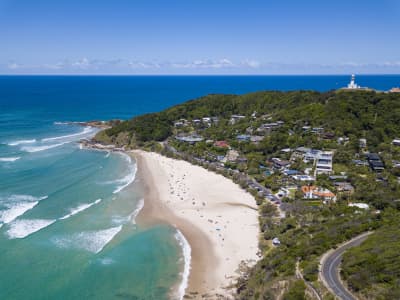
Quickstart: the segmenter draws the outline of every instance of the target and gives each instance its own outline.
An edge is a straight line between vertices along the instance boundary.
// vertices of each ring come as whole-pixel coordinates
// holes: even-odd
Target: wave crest
[[[92,132],[92,128],[90,127],[85,127],[83,130],[83,131],[76,133],[68,135],[59,136],[57,137],[45,138],[40,141],[44,142],[53,141],[64,139],[68,139],[79,136]]]
[[[102,199],[97,199],[97,200],[91,203],[85,204],[83,204],[77,207],[70,210],[70,213],[60,218],[60,220],[68,219],[69,218],[87,209],[96,204],[100,203]]]
[[[0,198],[2,206],[6,209],[0,210],[0,221],[6,224],[13,221],[23,214],[37,205],[39,201],[43,200],[47,198],[47,196],[41,197],[36,197],[29,195],[12,195],[6,198]]]
[[[1,159],[0,157],[0,162],[13,162],[20,159],[22,157],[2,157]]]
[[[57,220],[36,219],[33,219],[29,220],[17,220],[11,223],[10,222],[9,228],[10,227],[7,231],[7,235],[8,235],[10,239],[24,238],[54,223]]]
[[[69,142],[63,142],[63,143],[47,145],[39,146],[27,146],[21,147],[21,150],[24,151],[32,153],[37,152],[43,151],[54,148],[61,146]]]
[[[75,234],[65,237],[58,238],[54,238],[53,241],[58,247],[63,248],[72,248],[83,249],[90,252],[97,253],[101,252],[106,245],[121,231],[122,225],[119,226],[97,231],[87,231]]]
[[[13,142],[8,143],[7,145],[12,146],[17,146],[23,144],[28,144],[35,143],[36,141],[36,139],[32,139],[28,140],[21,140]]]

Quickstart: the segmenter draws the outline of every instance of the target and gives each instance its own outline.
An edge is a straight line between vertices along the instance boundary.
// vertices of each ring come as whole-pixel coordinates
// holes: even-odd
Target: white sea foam
[[[130,218],[133,224],[136,224],[136,218],[142,209],[143,209],[144,205],[144,199],[140,199],[135,210],[134,210],[130,216]]]
[[[105,156],[105,158],[108,158],[110,156],[111,152],[109,150]]]
[[[97,253],[101,252],[106,245],[121,231],[122,225],[119,226],[97,231],[87,231],[65,237],[57,238],[52,239],[57,246],[61,248],[75,248],[82,249],[86,250],[90,252]]]
[[[128,186],[134,181],[136,176],[137,168],[136,164],[130,164],[129,173],[124,177],[122,179],[116,180],[113,182],[120,184],[113,192],[114,194],[118,193]]]
[[[71,123],[69,122],[57,122],[57,121],[52,124],[57,125],[68,125]]]
[[[103,265],[110,265],[116,262],[112,259],[110,258],[102,258],[104,259],[100,259],[100,263]]]
[[[29,220],[17,220],[9,224],[9,228],[7,231],[7,235],[8,235],[10,239],[23,238],[24,238],[50,225],[56,221],[57,220],[36,219],[33,219]]]
[[[5,198],[0,198],[3,207],[7,209],[0,210],[0,221],[7,224],[11,222],[23,214],[37,205],[39,201],[43,200],[47,198],[47,196],[43,197],[36,197],[29,195],[12,195]]]
[[[191,267],[191,249],[190,245],[187,241],[183,234],[178,230],[175,236],[175,237],[182,249],[182,251],[184,262],[184,267],[182,273],[182,279],[181,283],[178,288],[178,298],[181,300],[184,298],[186,289],[188,285],[188,281]]]
[[[79,205],[79,206],[70,210],[70,213],[60,218],[60,220],[68,219],[69,218],[87,209],[96,204],[100,203],[102,199],[97,199],[97,200],[91,203]]]
[[[0,223],[0,228],[2,228],[3,224],[4,223]]]
[[[21,150],[24,151],[32,153],[37,152],[43,151],[54,148],[61,146],[69,142],[64,142],[62,143],[54,144],[38,146],[27,146],[21,147]]]
[[[1,159],[0,157],[0,162],[13,162],[21,158],[19,157],[2,157]]]
[[[8,143],[9,146],[17,146],[23,144],[28,144],[35,143],[36,141],[36,139],[31,139],[29,140],[21,140],[13,142]]]
[[[61,136],[48,138],[42,139],[42,142],[55,141],[57,140],[68,139],[79,136],[92,132],[92,128],[90,127],[85,127],[83,130],[83,131],[73,134]]]

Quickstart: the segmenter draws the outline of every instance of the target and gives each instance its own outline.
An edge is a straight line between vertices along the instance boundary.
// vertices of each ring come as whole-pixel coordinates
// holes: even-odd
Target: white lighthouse
[[[361,87],[355,83],[355,76],[356,75],[352,74],[350,83],[347,86],[348,89],[360,89]]]

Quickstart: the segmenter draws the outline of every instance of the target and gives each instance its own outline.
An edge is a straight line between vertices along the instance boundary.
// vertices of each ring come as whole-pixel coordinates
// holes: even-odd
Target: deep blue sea
[[[346,86],[351,76],[106,76],[0,76],[0,299],[168,299],[182,297],[175,292],[182,281],[182,271],[184,262],[179,236],[174,228],[166,226],[143,228],[134,221],[143,203],[143,193],[139,182],[135,180],[136,164],[126,155],[81,149],[77,140],[94,135],[97,129],[67,124],[68,121],[127,119],[143,113],[159,111],[170,106],[211,93],[240,94],[262,90],[311,90],[326,91]],[[400,75],[374,76],[356,77],[358,85],[384,90],[400,85]]]

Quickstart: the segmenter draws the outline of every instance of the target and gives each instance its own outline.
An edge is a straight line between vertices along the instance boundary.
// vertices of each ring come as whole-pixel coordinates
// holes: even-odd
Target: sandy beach
[[[185,298],[200,299],[230,299],[231,291],[230,287],[237,277],[239,265],[243,262],[254,264],[257,259],[259,230],[257,207],[254,198],[229,179],[184,161],[171,159],[158,154],[141,151],[133,151],[133,155],[138,163],[138,175],[145,185],[145,205],[138,218],[138,222],[166,222],[179,229],[191,246],[191,266],[188,285]]]

